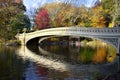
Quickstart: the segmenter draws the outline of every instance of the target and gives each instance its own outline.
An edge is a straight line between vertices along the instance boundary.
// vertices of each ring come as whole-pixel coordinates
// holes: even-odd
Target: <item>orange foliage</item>
[[[92,61],[95,63],[102,63],[106,58],[106,52],[105,48],[101,47],[102,48],[98,48],[97,52],[93,57]]]
[[[63,18],[62,14],[58,14],[57,22],[57,26],[61,26],[62,24],[62,18]]]

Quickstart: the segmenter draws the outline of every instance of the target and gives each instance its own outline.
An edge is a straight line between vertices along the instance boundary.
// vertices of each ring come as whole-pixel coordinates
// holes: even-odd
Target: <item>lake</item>
[[[116,73],[119,68],[118,56],[116,56],[116,50],[110,46],[96,46],[98,47],[83,46],[69,45],[71,46],[65,45],[49,45],[45,46],[24,46],[16,47],[0,46],[0,80],[97,80],[98,77],[105,76],[103,77]]]

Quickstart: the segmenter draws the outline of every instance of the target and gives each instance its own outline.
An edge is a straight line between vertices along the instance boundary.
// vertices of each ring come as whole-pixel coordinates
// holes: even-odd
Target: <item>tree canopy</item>
[[[102,4],[102,6],[104,10],[107,14],[111,15],[112,16],[111,20],[112,18],[113,25],[117,23],[118,24],[120,25],[120,19],[119,21],[120,11],[120,0],[101,0]]]
[[[25,10],[26,10],[24,5],[21,3],[14,3],[10,0],[0,0],[0,37],[1,37],[0,41],[4,41],[12,39],[14,39],[16,34],[17,34],[18,30],[22,30],[22,28],[26,27],[30,27],[30,21],[27,15],[24,14]]]
[[[49,3],[45,5],[41,8],[38,9],[38,12],[40,12],[36,14],[37,16],[36,17],[36,21],[39,20],[37,23],[37,27],[38,26],[39,26],[38,24],[42,24],[46,20],[46,23],[49,23],[49,26],[53,27],[57,27],[72,26],[89,27],[108,27],[111,22],[112,22],[113,18],[113,14],[112,14],[114,9],[113,5],[112,8],[109,8],[110,4],[112,4],[112,1],[110,1],[108,5],[104,4],[109,0],[104,0],[101,2],[96,2],[94,6],[89,8],[83,5],[79,6],[80,7],[71,4],[59,3],[54,3],[56,2],[50,3]],[[43,7],[46,11],[46,13],[43,13],[42,11]],[[40,16],[39,16],[38,15],[42,15]],[[47,16],[46,14],[47,12]],[[43,15],[45,16],[41,16]],[[44,17],[44,21],[43,20]]]
[[[38,13],[36,17],[37,30],[38,29],[42,29],[51,27],[50,26],[50,21],[48,13],[46,9],[42,8]]]

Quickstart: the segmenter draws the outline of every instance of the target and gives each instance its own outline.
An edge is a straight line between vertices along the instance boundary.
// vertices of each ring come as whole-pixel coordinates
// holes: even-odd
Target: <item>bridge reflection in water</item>
[[[36,46],[36,48],[34,45],[33,49],[34,47],[33,51],[32,49],[30,50],[25,46],[21,46],[20,49],[17,50],[18,55],[24,59],[22,60],[29,60],[36,63],[36,64],[40,64],[39,65],[44,67],[48,69],[52,69],[56,71],[57,72],[66,72],[67,74],[67,76],[63,78],[67,78],[68,76],[68,78],[72,77],[81,78],[82,80],[82,78],[86,79],[85,78],[89,79],[91,76],[95,76],[95,74],[101,74],[99,75],[103,74],[101,75],[111,74],[116,72],[118,68],[118,65],[116,60],[111,63],[105,62],[107,63],[91,64],[76,64],[76,63],[74,64],[66,60],[66,57],[62,55],[59,55],[60,52],[61,54],[65,54],[64,53],[59,51],[59,53],[55,54],[57,53],[52,53],[55,51],[51,52],[53,51],[48,52],[50,51],[45,51],[47,50],[45,49],[50,50],[50,45],[47,49],[46,46],[41,48],[41,47]],[[76,50],[78,53],[80,48],[79,47],[77,51],[76,48],[74,49],[74,47],[69,47],[69,50],[75,50]],[[67,53],[68,56],[72,58],[70,54],[77,54],[76,52],[74,53],[69,53],[71,52]],[[39,50],[35,52],[34,49],[35,49]],[[97,53],[96,56],[98,56]]]

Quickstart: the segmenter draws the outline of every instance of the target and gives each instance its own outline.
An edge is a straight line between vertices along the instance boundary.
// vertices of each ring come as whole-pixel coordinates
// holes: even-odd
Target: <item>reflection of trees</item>
[[[48,68],[47,68],[40,66],[36,65],[37,73],[38,74],[41,76],[46,76],[48,73]]]
[[[113,46],[107,45],[106,47],[100,46],[102,47],[97,47],[97,49],[96,53],[93,57],[92,61],[94,62],[92,63],[98,63],[109,62],[113,62],[115,60],[116,56],[116,52],[115,48],[111,47]]]
[[[106,65],[102,64],[103,65],[99,64],[95,64],[97,65],[91,64],[80,65],[78,64],[72,64],[72,66],[70,61],[68,63],[68,59],[69,61],[70,59],[72,60],[70,56],[73,56],[75,59],[79,58],[80,60],[82,55],[83,57],[83,58],[86,62],[84,63],[87,63],[91,61],[94,55],[96,55],[96,50],[92,48],[85,46],[87,47],[81,47],[79,51],[83,53],[76,53],[78,54],[74,53],[75,54],[65,51],[68,53],[63,53],[61,54],[66,54],[69,56],[62,55],[65,56],[67,60],[67,62],[57,61],[56,60],[56,59],[60,60],[58,58],[54,59],[51,57],[53,59],[48,59],[47,56],[49,55],[53,55],[54,57],[54,54],[59,57],[61,57],[61,55],[56,53],[52,53],[46,50],[50,50],[50,46],[45,46],[41,48],[45,49],[47,49],[42,52],[45,52],[46,56],[43,57],[43,56],[37,54],[37,56],[34,51],[32,54],[32,52],[26,49],[24,54],[19,54],[22,56],[26,59],[27,58],[31,60],[32,61],[36,62],[39,69],[39,66],[43,66],[45,67],[40,67],[40,69],[38,70],[45,69],[45,70],[44,71],[49,71],[42,74],[47,74],[47,77],[51,78],[49,79],[53,78],[53,80],[58,79],[62,80],[62,78],[63,76],[68,77],[69,75],[69,74],[75,77],[75,76],[81,78],[80,76],[84,77],[88,76],[87,77],[91,76],[89,77],[95,76],[92,74],[97,73],[101,73],[98,75],[103,75],[110,74],[116,72],[117,66],[113,66],[117,64],[115,63]],[[51,48],[54,49],[61,48],[59,47],[53,47],[55,48]],[[22,49],[20,49],[20,53],[23,53]],[[41,75],[41,73],[42,71],[39,71]],[[78,55],[77,58],[76,57],[76,55]],[[46,53],[47,51],[48,53],[48,54]],[[30,54],[25,54],[28,53]],[[65,59],[64,61],[66,61]],[[44,68],[48,68],[46,69]],[[98,76],[97,74],[96,76]],[[74,60],[73,61],[74,63]]]
[[[99,46],[95,48],[89,47],[88,46],[84,47],[80,46],[82,47],[67,46],[59,46],[55,45],[57,46],[53,45],[55,46],[48,46],[50,47],[46,46],[42,46],[43,49],[49,52],[50,52],[48,56],[51,56],[53,58],[61,61],[62,60],[69,62],[73,64],[90,63],[99,63],[110,62],[114,61],[116,57],[115,54],[116,53],[113,47],[107,48],[103,46]]]
[[[92,59],[93,55],[94,55],[96,50],[92,48],[88,47],[81,47],[80,49],[80,53],[79,58],[80,56],[79,60],[80,59],[82,63],[90,63]]]
[[[68,72],[67,71],[61,72],[58,71],[53,69],[49,69],[45,67],[41,66],[38,64],[36,65],[37,73],[38,75],[43,77],[44,80],[45,78],[45,80],[49,78],[49,79],[56,80],[56,79],[65,80],[63,79],[68,77]]]
[[[44,46],[40,47],[43,48],[43,49],[54,54],[66,56],[68,56],[69,48],[70,47],[64,46],[60,46],[54,45],[50,45],[48,46]]]
[[[55,45],[57,46],[53,45],[55,46],[48,46],[50,47],[46,46],[42,47],[43,49],[49,52],[50,52],[49,55],[50,56],[55,59],[57,60],[64,61],[71,63],[78,63],[79,61],[78,62],[78,57],[79,53],[78,55],[79,51],[78,49],[80,48],[75,47],[63,46],[59,46]],[[76,50],[77,50],[77,51],[76,52]]]
[[[108,46],[107,54],[107,58],[106,58],[108,62],[113,62],[114,61],[116,57],[116,53],[117,53],[115,49],[116,48],[114,48],[110,46]]]
[[[69,63],[74,64],[88,63],[92,61],[92,58],[95,53],[95,50],[93,48],[87,47],[82,47],[78,46],[80,47],[70,46],[59,46],[55,45],[57,46],[53,45],[55,46],[48,46],[50,47],[46,46],[42,46],[42,47],[44,50],[50,52],[46,55],[49,56],[52,58],[57,60],[69,62]],[[44,52],[43,54],[45,54]]]
[[[25,66],[23,65],[22,60],[17,58],[17,56],[16,56],[14,51],[16,51],[14,49],[16,48],[8,48],[0,47],[0,80],[22,80],[23,78],[23,74]]]
[[[100,47],[100,49],[99,47],[96,53],[93,57],[92,61],[94,62],[92,63],[103,63],[105,61],[106,57],[106,49],[104,47]]]
[[[53,80],[64,80],[64,79],[69,77],[69,72],[66,71],[62,72],[61,72],[54,70],[50,69],[52,70],[49,70],[49,72],[48,77],[52,79]]]

